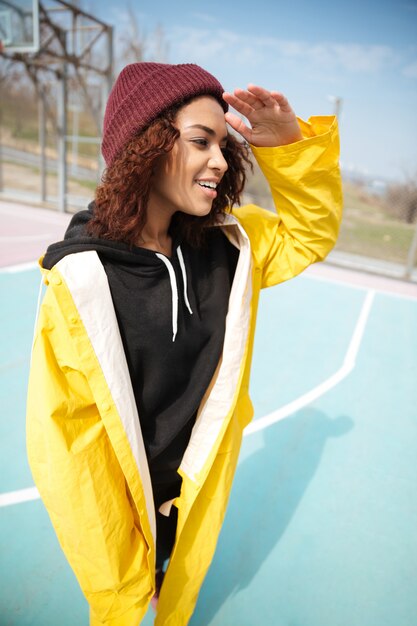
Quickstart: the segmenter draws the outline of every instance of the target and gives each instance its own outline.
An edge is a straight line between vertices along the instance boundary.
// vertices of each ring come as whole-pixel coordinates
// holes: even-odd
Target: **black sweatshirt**
[[[79,212],[72,218],[63,241],[49,246],[42,265],[48,270],[67,254],[87,250],[96,250],[106,272],[124,347],[138,410],[151,475],[156,507],[179,494],[180,478],[177,471],[190,437],[199,405],[216,369],[222,351],[229,297],[239,252],[227,239],[218,227],[207,229],[205,244],[196,250],[185,243],[173,242],[172,257],[167,257],[146,249],[88,236],[84,227],[91,217],[94,206],[90,205],[89,210]],[[178,303],[178,311],[176,315],[173,297]]]

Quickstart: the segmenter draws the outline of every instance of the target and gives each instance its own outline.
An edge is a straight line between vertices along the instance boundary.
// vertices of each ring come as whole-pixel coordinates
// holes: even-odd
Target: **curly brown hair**
[[[136,244],[147,219],[147,206],[152,183],[152,172],[158,158],[171,151],[180,133],[175,126],[175,119],[179,109],[191,100],[187,100],[167,110],[157,118],[145,129],[133,137],[109,167],[104,171],[101,184],[97,187],[95,195],[94,214],[87,226],[88,231],[92,236],[126,243],[132,246]],[[204,229],[216,222],[218,215],[227,211],[240,202],[240,197],[246,181],[246,166],[252,167],[248,146],[229,134],[223,154],[228,164],[228,168],[217,189],[217,196],[208,215],[201,217],[178,212],[173,217],[170,229],[193,246],[201,245],[204,237]]]

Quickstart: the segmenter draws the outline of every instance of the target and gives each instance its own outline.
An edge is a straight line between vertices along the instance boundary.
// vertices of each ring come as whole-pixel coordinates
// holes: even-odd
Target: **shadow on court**
[[[353,429],[353,420],[345,415],[332,420],[323,413],[310,408],[300,411],[295,416],[278,423],[263,433],[263,447],[252,454],[239,465],[226,518],[213,563],[202,589],[190,626],[208,626],[229,597],[245,589],[251,582],[274,547],[281,539],[292,519],[319,465],[326,442],[331,438],[343,436]],[[269,607],[262,607],[262,619],[274,618],[279,597],[271,595]],[[254,614],[246,616],[249,621],[242,615],[239,623],[251,623],[257,611],[254,607]],[[271,592],[279,589],[280,580],[269,582]]]

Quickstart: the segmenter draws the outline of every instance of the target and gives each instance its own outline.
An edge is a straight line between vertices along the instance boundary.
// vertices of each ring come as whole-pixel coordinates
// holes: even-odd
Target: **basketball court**
[[[319,264],[295,279],[262,293],[255,346],[251,391],[256,417],[246,430],[233,492],[214,560],[201,592],[190,626],[392,626],[415,626],[417,611],[417,497],[415,488],[417,476],[417,286]],[[0,386],[1,406],[0,504],[1,586],[0,623],[4,626],[88,626],[88,606],[63,555],[32,480],[25,453],[25,395],[40,276],[35,261],[50,242],[60,239],[71,216],[11,203],[0,202],[1,245],[0,280],[2,303]],[[149,626],[154,622],[150,610],[142,625]]]
[[[417,585],[417,285],[318,264],[291,281],[262,293],[252,371],[251,393],[256,416],[246,430],[235,482],[216,554],[200,594],[190,626],[417,626]],[[0,466],[1,626],[88,626],[88,606],[64,557],[31,477],[25,451],[25,399],[40,280],[37,260],[49,243],[61,239],[71,215],[0,201],[1,358],[0,363]],[[12,52],[37,51],[39,43],[38,1],[30,0],[0,1],[0,42]],[[154,618],[150,609],[142,626],[151,626]]]

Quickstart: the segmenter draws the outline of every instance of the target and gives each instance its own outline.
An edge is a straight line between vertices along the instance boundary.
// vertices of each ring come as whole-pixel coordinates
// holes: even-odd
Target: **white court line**
[[[317,275],[309,273],[304,273],[301,278],[304,278],[332,284],[339,286],[366,292],[370,290],[370,286],[358,284],[346,281],[341,278],[340,279],[324,276]],[[417,285],[416,288],[416,296],[406,294],[390,290],[389,288],[377,287],[372,287],[372,291],[376,293],[402,299],[410,300],[415,302],[417,297]],[[415,283],[410,283],[411,287],[415,285]],[[390,280],[396,280],[395,278]]]
[[[41,498],[36,487],[31,487],[11,492],[0,494],[0,507],[8,506],[34,500]]]
[[[339,279],[306,273],[299,278],[305,279],[304,278],[322,282],[334,284],[341,287],[365,292],[369,291],[370,287],[365,285],[358,285]],[[39,265],[37,261],[33,261],[9,266],[0,267],[0,273],[13,273],[22,271],[31,270]],[[410,300],[415,302],[416,298],[409,295],[395,292],[381,288],[375,288],[372,289],[375,293],[407,300]]]
[[[372,290],[367,293],[342,366],[339,370],[323,382],[295,400],[265,416],[254,421],[245,428],[244,437],[268,427],[303,408],[323,395],[338,384],[351,373],[355,366],[356,359],[374,298],[376,292]]]
[[[284,406],[268,415],[253,422],[244,430],[244,437],[266,428],[288,416],[303,408],[326,393],[348,376],[355,367],[356,359],[364,333],[365,328],[375,295],[375,291],[369,291],[366,296],[342,366],[338,371],[322,383],[294,401]],[[6,493],[0,495],[0,507],[8,506],[38,499],[40,496],[36,487],[34,487]]]

